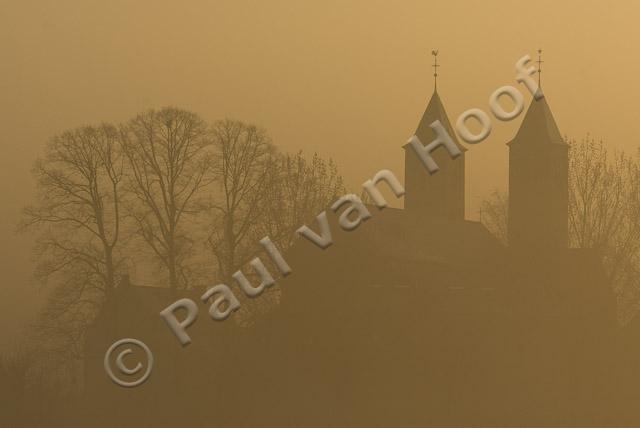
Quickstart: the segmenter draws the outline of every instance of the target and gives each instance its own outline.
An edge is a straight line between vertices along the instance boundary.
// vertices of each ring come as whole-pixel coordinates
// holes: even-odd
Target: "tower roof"
[[[429,127],[434,121],[439,120],[451,137],[454,142],[463,153],[468,150],[460,144],[452,127],[447,114],[437,91],[435,89],[426,109],[416,129],[415,134],[420,140],[425,145],[431,142],[435,137],[435,132]],[[402,147],[405,147],[409,144],[406,144]]]
[[[528,109],[517,133],[515,137],[507,144],[510,145],[515,142],[518,144],[550,144],[567,145],[562,137],[545,97],[538,99],[533,99]]]

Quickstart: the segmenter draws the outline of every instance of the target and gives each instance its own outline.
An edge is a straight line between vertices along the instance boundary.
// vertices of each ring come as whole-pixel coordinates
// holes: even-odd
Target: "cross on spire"
[[[541,74],[542,70],[541,69],[541,65],[544,61],[541,60],[542,50],[540,49],[538,49],[538,62],[537,60],[538,66],[538,86],[541,87]]]
[[[437,75],[438,77],[437,69],[439,66],[437,62],[437,60],[438,50],[432,50],[431,54],[432,54],[434,58],[434,62],[432,66],[434,69],[434,75],[433,73],[434,79],[434,90],[437,90]]]

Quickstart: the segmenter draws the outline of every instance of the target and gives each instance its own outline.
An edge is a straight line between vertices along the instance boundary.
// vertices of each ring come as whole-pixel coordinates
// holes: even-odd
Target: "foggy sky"
[[[588,132],[615,147],[636,151],[640,122],[636,120],[633,102],[640,96],[640,63],[632,50],[639,40],[638,5],[587,1],[541,1],[526,3],[507,1],[303,1],[91,1],[16,1],[0,0],[0,110],[3,154],[0,158],[0,183],[3,202],[0,208],[0,241],[3,281],[0,287],[0,349],[14,341],[20,329],[32,318],[40,293],[31,280],[30,239],[14,234],[22,207],[33,200],[33,185],[29,171],[47,138],[65,129],[105,121],[120,122],[147,108],[173,105],[195,111],[208,120],[230,117],[258,124],[267,129],[281,150],[313,152],[336,159],[349,186],[354,189],[380,168],[389,168],[401,177],[403,170],[402,146],[415,129],[433,89],[430,49],[440,49],[438,89],[452,122],[467,108],[478,107],[488,111],[488,96],[502,85],[516,86],[514,64],[523,54],[535,55],[538,48],[544,49],[542,86],[562,133],[579,139]],[[506,143],[513,135],[523,115],[508,123],[493,122],[493,132],[487,140],[469,148],[468,218],[476,218],[477,203],[494,187],[506,187]]]

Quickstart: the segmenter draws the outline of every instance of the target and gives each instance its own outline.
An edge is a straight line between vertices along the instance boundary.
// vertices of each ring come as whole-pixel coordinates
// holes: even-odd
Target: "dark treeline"
[[[222,282],[232,284],[231,275],[260,251],[259,239],[268,235],[284,252],[292,245],[296,229],[344,192],[343,182],[332,160],[279,152],[264,129],[236,120],[224,120],[208,123],[193,112],[170,107],[139,114],[123,124],[103,124],[72,129],[52,137],[32,170],[38,190],[34,203],[25,209],[20,229],[35,233],[36,279],[47,287],[47,301],[29,335],[25,348],[0,358],[0,395],[9,421],[24,420],[26,426],[39,426],[44,418],[52,424],[57,414],[61,419],[81,386],[81,366],[85,330],[122,281],[128,281],[130,272],[141,285],[171,288],[177,290],[199,288]],[[243,305],[244,313],[238,319],[247,319],[257,308],[255,304]],[[277,295],[258,304],[269,305],[277,301]],[[33,408],[34,400],[41,402],[41,408]]]

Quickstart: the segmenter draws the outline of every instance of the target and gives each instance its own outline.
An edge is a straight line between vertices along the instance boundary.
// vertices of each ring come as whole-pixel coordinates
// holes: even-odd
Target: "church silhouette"
[[[532,101],[509,148],[509,201],[508,246],[500,242],[479,222],[465,220],[465,149],[456,141],[464,154],[453,160],[442,147],[432,153],[441,170],[430,176],[411,150],[405,150],[405,209],[369,207],[373,217],[351,233],[340,229],[331,215],[334,244],[325,251],[300,238],[286,255],[294,273],[278,282],[281,293],[279,305],[250,326],[201,320],[189,330],[194,344],[182,349],[156,314],[176,298],[166,289],[122,284],[114,300],[107,303],[87,335],[85,370],[87,408],[98,424],[107,422],[115,409],[126,415],[132,426],[311,427],[627,427],[638,419],[629,405],[634,389],[631,379],[638,379],[631,355],[638,355],[633,329],[621,329],[616,322],[616,303],[596,250],[568,248],[568,145],[561,136],[545,97]],[[153,349],[157,363],[150,380],[139,388],[124,391],[108,382],[102,364],[105,348],[121,337],[140,337]],[[439,94],[435,90],[414,133],[423,141],[433,140],[432,121],[439,120],[454,139],[455,135]],[[183,292],[197,300],[201,292]]]

